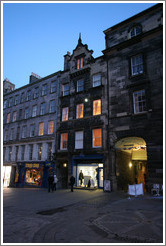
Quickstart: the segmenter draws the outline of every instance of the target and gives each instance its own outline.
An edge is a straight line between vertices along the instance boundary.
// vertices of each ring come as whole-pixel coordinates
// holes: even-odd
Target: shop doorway
[[[115,144],[116,154],[116,168],[117,184],[119,189],[124,190],[128,190],[128,184],[133,184],[137,183],[138,184],[143,183],[143,187],[145,192],[146,190],[148,176],[147,161],[147,154],[146,143],[144,139],[143,138],[135,137],[127,137],[129,138],[124,138],[120,140]]]
[[[95,163],[91,164],[77,164],[73,166],[73,174],[75,177],[76,178],[75,187],[84,188],[103,188],[103,163]]]
[[[11,171],[11,166],[3,166],[3,187],[8,187],[10,183]]]

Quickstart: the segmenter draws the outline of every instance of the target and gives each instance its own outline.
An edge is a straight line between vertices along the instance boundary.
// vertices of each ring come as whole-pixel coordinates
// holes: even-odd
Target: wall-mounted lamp
[[[130,162],[129,164],[129,168],[131,168],[132,167],[132,163]]]
[[[67,163],[63,163],[63,167],[67,167]]]
[[[88,98],[84,98],[86,99],[83,101],[88,102]]]

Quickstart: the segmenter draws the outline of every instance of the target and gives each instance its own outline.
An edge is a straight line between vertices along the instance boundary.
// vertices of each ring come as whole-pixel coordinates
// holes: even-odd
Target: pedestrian
[[[80,185],[82,186],[83,181],[84,177],[83,172],[82,174],[82,169],[79,174]]]
[[[70,179],[71,191],[72,192],[73,192],[73,188],[75,181],[75,177],[72,175]]]
[[[53,187],[54,177],[51,173],[48,178],[48,191],[49,193],[51,189],[53,193]]]
[[[55,173],[54,175],[53,188],[53,190],[57,191],[56,190],[56,185],[58,181],[58,179]]]

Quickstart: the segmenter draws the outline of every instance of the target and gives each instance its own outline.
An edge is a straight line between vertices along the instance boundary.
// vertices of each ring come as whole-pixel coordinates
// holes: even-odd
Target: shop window
[[[99,129],[94,129],[93,132],[93,148],[97,148],[102,147],[102,129],[101,128]]]
[[[83,65],[84,61],[83,57],[82,57],[78,59],[77,60],[77,69],[79,69],[83,68],[83,67],[84,63]]]
[[[33,154],[33,144],[30,144],[29,147],[29,160],[32,160]]]
[[[65,84],[64,86],[63,84],[62,91],[63,96],[65,96],[69,95],[69,84]]]
[[[12,114],[8,113],[7,116],[7,123],[11,122],[10,121],[10,115]]]
[[[40,115],[44,115],[46,110],[46,103],[42,103],[40,109]]]
[[[49,121],[48,124],[48,134],[53,134],[54,128],[54,121]]]
[[[56,81],[52,81],[54,82],[51,82],[51,91],[49,92],[54,93],[56,92]]]
[[[41,160],[42,154],[42,144],[40,144],[42,143],[38,144],[38,160]]]
[[[75,149],[83,149],[83,131],[77,131],[79,132],[75,132]]]
[[[147,111],[146,110],[146,103],[145,94],[145,90],[139,90],[141,91],[137,91],[133,93],[133,98],[134,108],[134,112],[135,114],[143,112]]]
[[[37,186],[41,185],[41,178],[42,180],[41,174],[41,170],[37,168],[33,169],[28,169],[27,167],[26,172],[25,179],[25,183],[28,184],[32,185]]]
[[[14,111],[13,114],[13,122],[15,122],[17,118],[17,111]]]
[[[32,117],[36,117],[37,115],[37,105],[34,105],[32,108]]]
[[[67,107],[63,108],[62,109],[62,121],[67,121],[68,120],[69,108]]]
[[[44,134],[44,122],[40,122],[42,123],[39,123],[39,136],[45,135]]]
[[[30,127],[30,137],[34,137],[35,135],[35,124],[31,124]]]
[[[49,109],[49,113],[51,113],[55,112],[55,100],[51,100],[50,102]]]
[[[101,113],[101,99],[97,99],[99,100],[94,100],[93,103],[93,115],[100,115]]]
[[[68,133],[62,133],[61,136],[61,140],[60,149],[63,150],[67,150],[68,144]]]
[[[34,95],[34,99],[38,98],[39,96],[39,87],[36,87],[35,90]]]
[[[21,148],[21,160],[24,160],[25,149],[25,145],[22,145]]]
[[[47,94],[47,84],[45,84],[41,86],[43,87],[42,88],[41,95],[44,96]]]
[[[76,108],[76,117],[77,119],[82,118],[83,118],[84,112],[84,104],[78,104]]]
[[[26,138],[27,130],[27,126],[23,126],[22,131],[22,138]]]
[[[140,34],[141,34],[142,31],[141,26],[134,26],[130,31],[130,38],[132,38]]]
[[[94,75],[93,78],[93,87],[96,87],[101,85],[101,74],[96,74],[98,75]]]
[[[131,72],[132,76],[142,74],[143,72],[143,56],[144,55],[140,54],[139,55],[131,57]]]
[[[77,92],[80,92],[84,90],[84,80],[78,80],[77,83]]]

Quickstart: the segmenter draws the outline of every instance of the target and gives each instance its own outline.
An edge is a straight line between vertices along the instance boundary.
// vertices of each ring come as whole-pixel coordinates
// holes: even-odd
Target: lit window
[[[61,136],[61,142],[60,149],[63,150],[67,150],[68,140],[68,133],[62,133]]]
[[[93,132],[93,148],[103,147],[102,146],[102,129],[94,129]]]
[[[11,122],[10,121],[10,113],[8,113],[7,116],[7,123]]]
[[[34,105],[32,108],[32,117],[36,117],[37,115],[37,105]]]
[[[142,26],[136,26],[132,28],[130,32],[130,37],[132,38],[138,35],[142,32],[141,27]]]
[[[84,108],[84,104],[78,104],[76,110],[76,118],[78,119],[79,118],[83,118]]]
[[[53,134],[54,125],[54,121],[49,121],[48,126],[48,134]]]
[[[77,92],[83,91],[84,89],[84,80],[81,80],[77,81]]]
[[[135,76],[133,75],[138,75],[143,73],[143,58],[142,54],[140,54],[131,58],[131,65],[132,75]]]
[[[146,110],[146,105],[145,94],[145,90],[141,90],[141,91],[134,92],[133,95],[134,108],[134,112],[135,114],[143,112],[147,111]]]
[[[83,68],[83,57],[82,57],[78,59],[77,62],[77,69],[79,69]]]
[[[77,131],[79,132],[75,132],[75,149],[83,149],[83,131]]]
[[[66,107],[62,109],[62,121],[67,121],[68,119],[69,108],[67,107]]]
[[[17,111],[14,111],[13,114],[13,122],[15,122],[17,117]]]
[[[39,136],[45,135],[44,134],[44,122],[40,122],[42,123],[39,123]]]
[[[93,78],[93,87],[96,87],[101,85],[101,74],[96,74],[98,75],[94,75]]]
[[[65,84],[64,86],[63,84],[63,96],[69,95],[69,84]]]
[[[101,113],[101,99],[97,99],[99,100],[94,100],[93,103],[93,115],[100,115]]]

